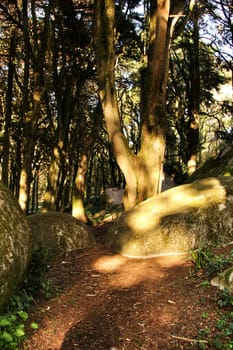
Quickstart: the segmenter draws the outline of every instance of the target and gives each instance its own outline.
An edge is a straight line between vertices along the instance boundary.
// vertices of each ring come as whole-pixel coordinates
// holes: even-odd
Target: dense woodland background
[[[114,138],[106,124],[107,119],[99,93],[103,88],[100,74],[101,68],[107,82],[109,66],[103,66],[111,45],[114,49],[114,85],[120,119],[120,127],[129,151],[134,155],[139,155],[143,144],[143,125],[147,125],[147,131],[152,128],[145,115],[148,98],[145,80],[153,76],[153,66],[150,62],[153,28],[156,33],[155,44],[159,53],[159,11],[168,1],[136,1],[132,0],[108,1],[99,0],[94,8],[94,1],[84,0],[43,0],[1,0],[0,7],[0,170],[1,181],[10,188],[27,214],[41,209],[61,211],[73,204],[73,208],[79,208],[75,215],[85,220],[83,205],[93,204],[106,187],[124,188],[128,181],[118,160]],[[176,1],[171,2],[177,11],[170,7],[167,17],[172,29],[172,37],[169,43],[169,66],[163,73],[167,78],[159,123],[163,126],[166,147],[162,166],[170,174],[175,174],[177,183],[181,183],[209,158],[232,144],[233,136],[232,122],[233,26],[233,10],[231,0],[195,1]],[[150,159],[151,151],[144,152],[139,168],[144,169],[142,159]],[[114,6],[115,13],[110,24],[107,9]],[[158,18],[154,25],[152,20],[154,13]],[[111,42],[111,32],[115,36]],[[148,104],[153,100],[153,93]]]

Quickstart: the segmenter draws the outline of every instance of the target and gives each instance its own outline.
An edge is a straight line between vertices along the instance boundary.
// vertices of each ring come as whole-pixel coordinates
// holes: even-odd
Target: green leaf
[[[210,282],[207,280],[203,281],[201,283],[202,288],[203,287],[210,287]]]
[[[28,319],[28,313],[23,311],[19,311],[18,314],[24,321]]]
[[[10,325],[11,323],[7,317],[3,316],[1,316],[0,319],[0,327],[5,327]]]
[[[31,328],[34,329],[38,329],[38,324],[34,322],[31,323]]]
[[[15,335],[19,338],[25,335],[25,334],[24,330],[23,330],[19,328],[18,327],[15,331]]]
[[[1,337],[5,342],[9,343],[13,342],[13,338],[12,335],[7,332],[4,332],[0,335]]]

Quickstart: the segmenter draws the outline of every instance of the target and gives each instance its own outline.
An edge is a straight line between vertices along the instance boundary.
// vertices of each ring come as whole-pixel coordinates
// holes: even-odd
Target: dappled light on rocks
[[[206,178],[190,184],[181,185],[168,190],[141,203],[134,208],[124,213],[108,230],[104,238],[104,244],[113,250],[129,257],[136,257],[140,258],[158,256],[162,254],[185,254],[191,249],[197,248],[199,244],[215,243],[219,240],[223,243],[230,242],[233,238],[232,226],[228,224],[227,217],[232,217],[233,213],[232,202],[233,182],[233,178],[223,178]],[[218,228],[221,221],[221,232]]]
[[[188,212],[194,209],[207,206],[211,201],[221,203],[225,201],[226,191],[218,179],[213,178],[209,178],[200,181],[199,183],[182,185],[168,190],[140,204],[134,209],[126,215],[126,223],[133,229],[138,231],[152,228],[160,224],[162,218],[165,217],[176,214]]]

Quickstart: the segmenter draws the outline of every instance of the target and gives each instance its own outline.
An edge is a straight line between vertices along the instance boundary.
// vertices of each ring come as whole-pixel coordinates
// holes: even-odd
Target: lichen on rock
[[[31,232],[27,221],[17,201],[9,190],[0,183],[0,282],[0,308],[4,305],[16,289],[24,277],[30,263],[32,250],[32,241]]]
[[[65,213],[51,212],[41,213],[30,215],[27,218],[32,232],[33,238],[33,251],[43,250],[47,252],[49,257],[52,259],[66,252],[71,251],[77,249],[82,249],[94,246],[95,244],[95,239],[92,233],[85,224],[80,221],[69,214]]]

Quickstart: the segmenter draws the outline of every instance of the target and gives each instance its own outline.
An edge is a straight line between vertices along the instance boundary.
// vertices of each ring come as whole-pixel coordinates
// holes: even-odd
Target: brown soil
[[[99,242],[98,247],[85,251],[74,251],[58,262],[49,270],[48,277],[59,292],[57,296],[49,300],[39,299],[30,314],[29,322],[38,322],[39,329],[31,333],[25,345],[28,350],[66,350],[70,349],[89,350],[118,350],[157,349],[161,350],[186,349],[198,349],[199,331],[207,326],[213,331],[215,322],[218,316],[215,298],[217,291],[214,287],[206,287],[202,285],[203,278],[201,274],[193,275],[193,265],[183,257],[179,256],[162,257],[147,259],[129,259],[105,249]],[[104,230],[105,226],[96,229],[99,238]],[[212,349],[207,343],[203,343],[207,349]]]

